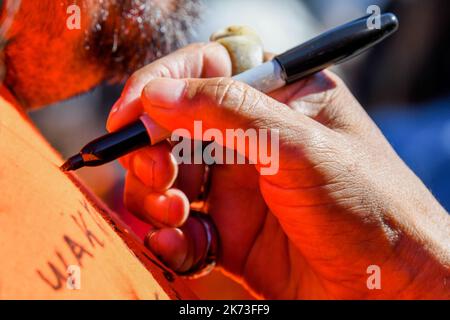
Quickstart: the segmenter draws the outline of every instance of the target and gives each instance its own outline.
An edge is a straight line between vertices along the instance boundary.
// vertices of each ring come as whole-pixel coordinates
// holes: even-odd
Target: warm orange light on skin
[[[62,162],[59,156],[47,143],[33,127],[9,94],[2,88],[0,95],[0,147],[2,154],[0,161],[0,223],[3,227],[0,236],[0,256],[2,260],[0,271],[2,286],[0,293],[0,299],[147,299],[188,298],[194,296],[184,286],[177,277],[159,267],[156,258],[140,244],[113,213],[108,210],[75,176],[68,176],[59,170],[59,166]],[[67,265],[78,265],[81,269],[81,290],[71,290],[66,287]]]
[[[6,78],[5,83],[25,108],[41,107],[86,92],[105,80],[119,81],[142,66],[186,43],[189,34],[198,14],[198,0],[147,0],[140,2],[129,0],[106,0],[101,2],[94,0],[77,1],[73,0],[56,1],[52,0],[22,0],[11,27],[6,37],[7,43],[5,50]],[[68,9],[74,4],[80,7],[80,29],[70,29],[66,23],[72,19],[73,11]]]
[[[89,90],[101,82],[105,76],[101,66],[88,56],[89,52],[85,46],[86,31],[92,22],[91,12],[93,8],[87,7],[85,1],[81,7],[81,30],[68,30],[67,25],[67,20],[70,15],[66,12],[67,8],[73,1],[35,1],[23,0],[16,16],[8,37],[9,42],[5,51],[5,60],[7,67],[6,84],[20,100],[21,104],[28,108],[37,107],[55,102]]]

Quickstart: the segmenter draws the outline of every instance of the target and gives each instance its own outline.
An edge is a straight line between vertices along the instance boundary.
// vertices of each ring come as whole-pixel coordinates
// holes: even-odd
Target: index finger
[[[114,131],[135,120],[144,112],[140,101],[140,97],[143,89],[148,82],[155,78],[167,77],[180,79],[185,78],[201,78],[224,77],[231,76],[232,69],[231,62],[228,53],[224,47],[217,43],[212,42],[210,43],[203,43],[193,44],[172,53],[138,70],[130,77],[125,86],[120,98],[113,107],[107,122],[107,130]]]

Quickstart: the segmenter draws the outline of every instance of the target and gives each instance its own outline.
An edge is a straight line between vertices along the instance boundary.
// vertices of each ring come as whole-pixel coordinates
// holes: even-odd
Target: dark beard
[[[96,60],[98,64],[105,67],[108,79],[115,81],[122,80],[136,70],[156,59],[169,53],[176,49],[186,45],[193,34],[193,28],[198,19],[201,6],[201,0],[174,0],[171,6],[173,10],[169,13],[164,12],[159,6],[154,4],[153,0],[111,0],[103,2],[102,7],[94,18],[95,23],[87,34],[86,47],[89,56]]]

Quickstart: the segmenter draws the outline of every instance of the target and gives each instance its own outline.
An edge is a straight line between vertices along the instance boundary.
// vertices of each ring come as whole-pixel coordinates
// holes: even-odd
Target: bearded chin
[[[201,0],[171,0],[167,8],[163,8],[153,0],[111,0],[102,2],[100,9],[94,17],[92,27],[87,34],[85,50],[88,56],[93,58],[106,69],[108,78],[113,81],[121,81],[136,70],[158,58],[186,45],[192,37],[195,25],[197,24],[202,7]]]

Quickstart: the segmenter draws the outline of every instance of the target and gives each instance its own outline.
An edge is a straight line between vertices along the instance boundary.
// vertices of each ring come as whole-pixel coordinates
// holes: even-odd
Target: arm
[[[111,212],[94,196],[89,192],[75,176],[67,176],[59,170],[61,160],[19,110],[0,97],[0,148],[2,155],[0,162],[0,255],[2,259],[0,271],[0,299],[163,299],[193,296],[176,277],[157,263],[153,255],[141,246],[115,215]],[[80,266],[81,290],[69,290],[66,285],[69,265]]]

